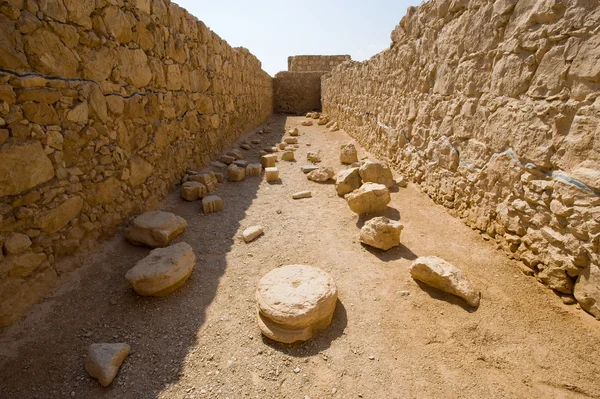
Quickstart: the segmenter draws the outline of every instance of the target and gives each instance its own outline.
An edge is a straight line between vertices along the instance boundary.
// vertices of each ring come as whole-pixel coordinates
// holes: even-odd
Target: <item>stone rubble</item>
[[[307,178],[312,181],[322,183],[326,182],[332,178],[335,174],[335,173],[332,168],[326,167],[320,167],[312,171],[307,174]]]
[[[403,226],[401,223],[390,219],[386,217],[376,217],[367,221],[360,230],[359,240],[364,244],[386,251],[396,246],[400,245],[400,237]]]
[[[383,184],[388,188],[392,188],[395,183],[392,173],[389,167],[385,164],[381,162],[367,160],[360,167],[359,171],[361,178],[363,182],[369,182]]]
[[[125,238],[135,245],[145,245],[151,247],[166,247],[177,237],[183,233],[187,227],[186,220],[170,212],[156,211],[150,211],[136,217],[125,231]]]
[[[321,158],[319,154],[316,152],[311,151],[307,152],[307,160],[310,162],[314,164],[319,163],[321,162]]]
[[[289,136],[294,137],[299,136],[299,132],[298,128],[294,127],[288,131]]]
[[[345,145],[341,148],[340,155],[340,162],[343,164],[352,164],[356,162],[358,162],[358,153],[355,146],[351,143]]]
[[[266,168],[265,169],[265,178],[267,182],[272,182],[280,180],[279,175],[279,171],[277,167],[268,167]]]
[[[97,343],[89,345],[85,362],[85,370],[90,376],[97,379],[102,386],[106,387],[110,385],[116,376],[122,363],[129,354],[131,349],[129,345],[125,343]]]
[[[277,159],[277,155],[275,154],[267,154],[269,155],[265,155],[261,156],[261,164],[263,168],[266,168],[275,167]]]
[[[410,273],[413,278],[433,287],[443,291],[462,298],[472,307],[478,307],[480,302],[480,292],[474,288],[472,283],[465,277],[460,269],[446,261],[436,256],[418,257],[411,266]]]
[[[343,196],[356,190],[361,187],[362,181],[359,172],[359,168],[351,168],[340,171],[336,177],[336,181],[335,186],[336,191],[339,196]]]
[[[288,144],[297,144],[298,142],[298,138],[296,137],[285,137],[284,140],[285,143]]]
[[[358,189],[344,196],[351,210],[358,214],[371,214],[385,211],[387,208],[387,204],[391,201],[391,197],[389,191],[385,185],[374,183],[365,183]]]
[[[313,164],[309,164],[301,166],[301,171],[306,174],[315,170],[319,169],[319,167]]]
[[[238,182],[244,180],[245,176],[245,168],[233,164],[228,167],[227,172],[227,177],[228,181],[234,182]]]
[[[246,166],[246,175],[250,177],[260,176],[262,172],[262,164],[252,163]]]
[[[313,124],[314,123],[310,120],[305,121],[301,122],[301,125],[304,126],[312,126]]]
[[[257,312],[257,321],[262,334],[269,338],[282,343],[290,343],[309,340],[317,330],[327,328],[332,320],[337,301],[337,288],[332,278],[325,272],[318,268],[306,265],[288,265],[272,270],[261,278],[258,284],[256,292]]]
[[[180,197],[188,201],[195,201],[204,198],[208,193],[206,186],[199,182],[191,181],[187,181],[181,185],[180,190]]]
[[[219,196],[214,195],[210,195],[202,199],[202,209],[205,214],[218,212],[224,210],[224,206],[223,201]]]
[[[287,150],[282,154],[281,159],[283,161],[294,162],[295,160],[295,153],[296,152]]]
[[[181,242],[165,248],[158,248],[151,251],[148,256],[136,263],[136,265],[126,273],[125,277],[128,282],[137,293],[143,296],[164,296],[171,293],[183,285],[191,274],[196,262],[196,257],[191,246],[185,242]]]

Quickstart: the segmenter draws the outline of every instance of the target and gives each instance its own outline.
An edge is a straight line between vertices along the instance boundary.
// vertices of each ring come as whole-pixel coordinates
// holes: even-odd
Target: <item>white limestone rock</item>
[[[224,208],[223,200],[218,196],[214,195],[211,195],[204,198],[203,198],[202,202],[203,212],[207,214],[222,211]]]
[[[264,230],[262,226],[253,226],[248,228],[243,231],[242,236],[245,243],[249,243],[253,241],[263,234]]]
[[[92,377],[98,379],[101,385],[105,387],[109,386],[116,376],[121,365],[130,352],[130,346],[125,343],[96,343],[89,345],[85,362],[85,371]]]
[[[340,153],[340,162],[343,164],[352,164],[356,162],[358,162],[358,153],[355,146],[351,143],[342,147]]]
[[[395,183],[392,173],[389,167],[385,164],[381,162],[373,161],[368,160],[363,163],[359,170],[360,175],[363,182],[369,182],[382,184],[389,188],[393,187]]]
[[[340,171],[336,177],[336,181],[335,185],[336,191],[339,196],[343,196],[361,187],[362,181],[359,172],[359,168],[350,168]]]
[[[448,262],[436,256],[418,257],[411,266],[410,273],[413,278],[433,287],[462,298],[472,307],[478,307],[480,302],[480,293],[464,275],[461,270]]]
[[[365,183],[358,189],[346,195],[345,198],[351,210],[358,214],[367,214],[381,212],[385,211],[391,199],[389,191],[385,185],[374,183]]]
[[[297,192],[293,194],[292,193],[292,198],[295,199],[300,199],[311,198],[312,196],[312,195],[311,191],[306,190],[304,191]]]
[[[327,181],[331,179],[335,174],[335,173],[332,168],[326,167],[319,167],[319,168],[308,173],[307,178],[312,181],[322,183]]]
[[[396,246],[400,245],[400,237],[403,226],[400,222],[392,220],[386,217],[376,217],[367,221],[361,229],[359,239],[364,244],[386,251]]]

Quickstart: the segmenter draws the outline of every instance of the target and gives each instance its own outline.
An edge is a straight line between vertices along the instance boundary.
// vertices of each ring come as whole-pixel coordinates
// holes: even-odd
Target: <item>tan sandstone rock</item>
[[[363,182],[369,182],[382,184],[389,188],[393,187],[395,183],[392,173],[388,166],[384,163],[373,161],[368,160],[363,163],[359,170],[360,175]]]
[[[298,199],[311,198],[312,196],[312,195],[311,191],[306,190],[304,191],[297,192],[292,195],[292,199]]]
[[[215,173],[211,171],[212,172],[203,173],[196,175],[190,176],[189,180],[199,182],[205,185],[209,193],[213,192],[217,189],[218,185],[218,180]]]
[[[462,271],[448,262],[438,257],[432,256],[420,257],[411,265],[410,272],[413,278],[433,287],[462,298],[471,306],[478,307],[480,302],[480,292],[474,288],[471,282],[463,276]]]
[[[284,153],[282,155],[281,159],[284,161],[292,162],[295,161],[295,155],[294,151],[284,151]]]
[[[202,198],[206,196],[208,192],[206,186],[199,182],[189,181],[182,184],[180,190],[180,197],[188,201],[195,201]]]
[[[358,154],[356,148],[353,144],[350,143],[342,147],[340,153],[340,162],[343,164],[352,164],[356,162],[358,162]]]
[[[300,124],[303,126],[311,126],[313,125],[313,121],[309,120],[305,120],[307,121],[304,121]]]
[[[105,387],[109,386],[116,376],[121,365],[130,352],[130,345],[123,343],[96,343],[89,346],[85,362],[85,371],[92,377],[98,379],[101,385]]]
[[[325,125],[329,123],[329,118],[327,116],[323,116],[318,120],[317,125]]]
[[[7,255],[15,255],[21,253],[25,251],[31,247],[32,243],[30,239],[27,235],[19,233],[14,233],[4,242],[4,249]]]
[[[54,177],[54,168],[51,161],[45,154],[39,141],[26,144],[25,145],[13,146],[4,145],[0,150],[0,197],[19,194],[51,179]]]
[[[274,167],[268,167],[266,168],[265,169],[265,178],[267,182],[270,182],[279,180],[279,172],[278,168]]]
[[[310,162],[314,164],[319,163],[321,162],[321,158],[319,154],[316,152],[311,151],[307,152],[307,160]]]
[[[211,213],[218,212],[224,210],[224,206],[223,201],[219,196],[213,195],[211,195],[204,198],[203,198],[202,202],[203,212],[206,213]]]
[[[136,263],[134,267],[127,272],[125,277],[134,290],[139,294],[145,296],[164,296],[169,294],[181,287],[191,274],[196,262],[196,257],[190,245],[184,242],[181,242],[165,248],[159,248],[152,250],[148,256]]]
[[[350,168],[340,171],[336,177],[336,181],[335,185],[336,191],[338,195],[343,196],[361,187],[362,181],[359,172],[359,168]]]
[[[234,164],[231,164],[227,169],[227,176],[228,180],[232,182],[236,182],[244,180],[245,176],[245,168],[240,167]]]
[[[600,320],[600,268],[594,265],[589,265],[578,278],[574,287],[574,296],[583,309]]]
[[[351,210],[358,214],[363,214],[381,212],[385,211],[387,208],[387,204],[391,201],[391,197],[389,191],[385,185],[374,183],[365,183],[358,189],[346,195],[345,198]]]
[[[263,234],[264,230],[262,226],[253,226],[248,228],[243,231],[242,235],[244,242],[248,243],[253,241]]]
[[[403,228],[403,224],[385,217],[376,217],[367,221],[361,229],[359,239],[364,244],[386,251],[396,246],[400,245],[400,235]]]
[[[125,230],[125,238],[135,245],[146,245],[150,247],[164,247],[169,245],[171,241],[184,232],[187,226],[186,220],[170,212],[156,211],[150,211],[139,216],[134,219],[130,227]]]
[[[296,137],[286,137],[283,139],[286,144],[297,144],[298,142],[298,138]]]
[[[331,179],[335,174],[335,173],[332,168],[326,167],[320,167],[308,173],[307,178],[312,181],[319,182],[325,182]]]
[[[319,169],[319,167],[313,164],[309,164],[301,166],[301,171],[306,174],[318,169]]]
[[[260,164],[256,164],[252,163],[254,164],[248,164],[246,167],[246,175],[250,177],[259,176],[261,175],[262,171],[262,167]]]
[[[290,129],[288,132],[289,135],[293,137],[299,136],[299,132],[298,128],[294,127],[295,128]]]
[[[277,155],[275,154],[267,154],[269,155],[265,155],[261,156],[261,164],[263,168],[275,167],[275,166],[277,159]]]
[[[260,279],[256,292],[258,323],[259,327],[264,335],[274,340],[285,343],[308,340],[313,336],[315,330],[326,328],[331,323],[337,300],[337,289],[334,281],[328,274],[316,267],[305,265],[288,265],[271,271]]]

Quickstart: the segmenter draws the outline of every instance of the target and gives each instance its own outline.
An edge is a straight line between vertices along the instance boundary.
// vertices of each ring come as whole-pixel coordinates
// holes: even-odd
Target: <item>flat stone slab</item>
[[[358,214],[363,214],[381,212],[385,211],[387,208],[387,204],[391,201],[391,197],[389,191],[385,185],[373,183],[365,183],[358,189],[346,195],[345,198],[351,210]]]
[[[400,236],[403,226],[400,222],[392,220],[386,217],[376,217],[367,221],[361,229],[359,239],[364,244],[386,251],[396,246],[400,245]]]
[[[92,377],[98,379],[101,385],[105,387],[109,386],[116,376],[121,365],[130,352],[130,346],[125,343],[96,343],[89,345],[85,362],[85,371]]]
[[[135,245],[146,245],[150,247],[164,247],[169,245],[171,241],[184,232],[187,226],[186,220],[170,212],[156,211],[153,211],[142,214],[134,219],[131,226],[125,230],[125,238]]]
[[[311,198],[312,196],[312,195],[311,191],[305,190],[307,191],[302,191],[294,193],[292,196],[293,199],[298,199]]]
[[[312,337],[315,330],[325,328],[330,324],[337,301],[337,288],[332,278],[324,271],[316,267],[305,265],[288,265],[271,271],[261,278],[258,284],[256,295],[259,328],[264,335],[274,340],[285,343],[289,343],[306,340]]]
[[[434,256],[420,257],[415,260],[410,269],[410,273],[413,278],[433,287],[462,298],[472,307],[478,307],[480,302],[480,292],[474,288],[471,282],[465,277],[460,269],[441,258]]]
[[[184,284],[191,274],[196,262],[196,257],[191,246],[185,242],[181,242],[165,248],[159,248],[152,250],[148,256],[136,263],[134,267],[127,272],[125,277],[134,290],[139,294],[145,296],[164,296],[169,294]]]
[[[262,226],[253,226],[248,228],[244,230],[242,234],[243,240],[247,243],[254,241],[256,239],[264,233],[264,230]]]

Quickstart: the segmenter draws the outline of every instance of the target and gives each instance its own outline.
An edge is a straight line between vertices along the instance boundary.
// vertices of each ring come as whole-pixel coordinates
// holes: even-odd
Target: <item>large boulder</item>
[[[106,387],[110,384],[116,376],[121,365],[130,352],[130,345],[123,343],[96,343],[89,346],[85,362],[85,371],[92,377],[98,379],[101,385]]]
[[[338,195],[343,196],[361,187],[362,181],[359,172],[359,168],[351,168],[340,171],[336,177],[335,189]]]
[[[389,188],[393,187],[395,183],[392,173],[389,167],[385,164],[380,162],[372,161],[368,160],[363,163],[359,170],[359,172],[363,182],[369,182],[382,184]]]
[[[480,302],[480,292],[474,288],[472,284],[463,274],[461,270],[448,262],[436,256],[430,256],[417,258],[411,266],[410,271],[412,277],[428,285],[443,291],[462,298],[472,307],[478,307]]]
[[[600,268],[594,265],[589,265],[578,278],[575,284],[574,293],[575,298],[583,309],[600,320]]]
[[[184,232],[187,226],[186,220],[170,212],[156,211],[152,211],[142,214],[134,219],[131,226],[125,232],[125,238],[135,245],[145,245],[151,247],[166,247],[178,236]]]
[[[400,222],[392,220],[386,217],[376,217],[366,222],[364,226],[361,228],[359,240],[364,244],[386,251],[400,244],[400,236],[403,226]]]
[[[181,286],[182,286],[191,274],[196,262],[196,257],[191,246],[185,242],[181,242],[165,248],[158,248],[151,251],[149,255],[140,261],[131,269],[127,272],[125,277],[134,290],[139,294],[145,296],[164,296],[174,291]]]
[[[331,323],[337,300],[337,289],[334,281],[328,274],[316,267],[305,265],[288,265],[271,271],[260,279],[256,293],[258,320],[259,327],[264,335],[274,340],[285,343],[289,343],[306,340],[312,337],[315,330],[326,328]]]
[[[358,154],[356,148],[352,143],[345,145],[341,148],[340,155],[340,162],[343,164],[352,164],[356,162],[358,162]]]
[[[365,183],[358,189],[346,195],[345,198],[351,210],[356,213],[359,214],[382,212],[387,209],[387,204],[391,201],[391,197],[389,191],[385,185],[373,183]]]

